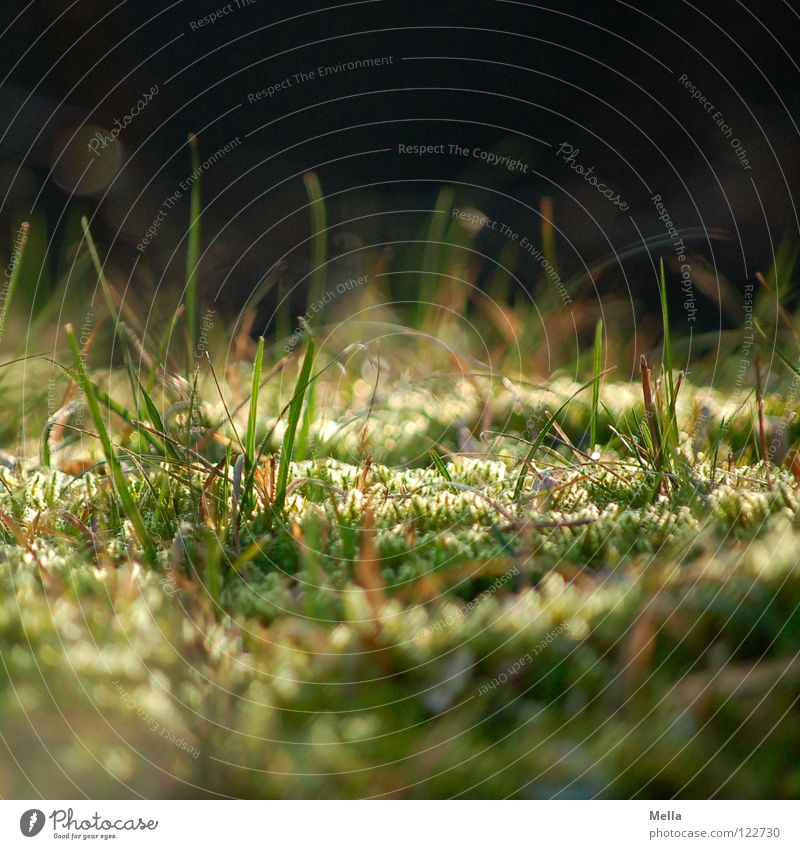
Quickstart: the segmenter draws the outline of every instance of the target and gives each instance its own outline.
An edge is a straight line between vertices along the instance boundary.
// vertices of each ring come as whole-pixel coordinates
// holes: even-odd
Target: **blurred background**
[[[327,201],[328,279],[336,282],[357,275],[393,270],[380,294],[394,301],[419,298],[426,270],[423,239],[458,244],[446,273],[485,289],[500,266],[511,273],[502,293],[550,308],[564,306],[565,333],[590,334],[601,305],[621,338],[633,338],[657,318],[655,260],[666,258],[675,335],[741,324],[741,290],[757,271],[769,272],[779,246],[796,241],[797,66],[791,48],[800,34],[797,14],[788,3],[771,3],[754,10],[739,2],[674,3],[568,2],[546,5],[507,0],[433,3],[378,0],[341,4],[306,2],[134,2],[40,0],[18,6],[3,25],[0,157],[3,245],[8,260],[19,221],[32,221],[17,309],[27,316],[55,298],[69,316],[71,292],[83,306],[87,264],[79,221],[86,214],[113,283],[133,302],[175,308],[184,284],[192,170],[187,134],[196,133],[202,185],[202,258],[198,281],[204,299],[234,318],[259,298],[253,332],[277,333],[276,304],[285,303],[287,325],[308,306],[311,223],[303,173],[315,171]],[[690,264],[691,308],[686,307],[678,237]],[[423,156],[400,152],[406,144],[435,146]],[[454,226],[451,207],[474,211]],[[424,296],[440,291],[442,278],[432,278]],[[558,275],[542,273],[545,254]]]

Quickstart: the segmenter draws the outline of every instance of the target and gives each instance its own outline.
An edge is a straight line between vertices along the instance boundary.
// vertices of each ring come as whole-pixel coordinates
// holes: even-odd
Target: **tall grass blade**
[[[23,222],[20,226],[14,246],[10,263],[11,269],[1,296],[2,304],[0,308],[0,342],[2,342],[7,326],[10,310],[19,280],[21,268],[29,233],[29,222]]]
[[[673,366],[670,327],[666,287],[665,268],[663,258],[661,258],[659,264],[659,287],[662,315],[664,355],[663,356],[663,371],[665,376],[666,398],[666,407],[668,411],[675,408],[675,390],[673,376]],[[670,445],[676,447],[678,440],[677,425],[674,420],[668,421],[665,435]]]
[[[450,219],[450,212],[452,208],[454,197],[454,189],[449,186],[444,186],[439,192],[428,226],[422,262],[423,277],[420,288],[420,293],[417,314],[417,326],[421,327],[430,304],[436,300],[436,292],[439,285],[439,280],[435,275],[439,267],[438,260],[444,251],[442,246]]]
[[[312,234],[312,269],[311,285],[309,295],[310,304],[314,304],[321,299],[324,293],[327,273],[326,266],[328,250],[327,213],[319,177],[313,172],[309,172],[304,175],[304,183],[310,203],[310,207]],[[309,314],[316,314],[313,310],[309,310]]]
[[[111,291],[111,288],[106,277],[103,264],[100,259],[97,249],[90,231],[87,216],[82,216],[81,221],[84,237],[86,241],[88,249],[100,283],[102,292],[116,333],[120,333],[119,324],[119,313]]]
[[[140,382],[138,385],[143,399],[148,418],[154,429],[163,434],[167,433],[164,423],[159,411],[152,398]],[[181,459],[173,444],[170,440],[166,440],[164,444],[164,449],[167,455],[176,461]],[[139,430],[143,435],[146,431]]]
[[[94,387],[88,376],[81,354],[77,338],[72,325],[68,324],[65,329],[68,344],[75,366],[76,374],[80,386],[83,390],[89,407],[89,412],[98,434],[115,492],[126,516],[131,523],[149,564],[156,567],[158,563],[155,544],[143,521],[127,483],[121,464],[113,448]]]
[[[770,471],[770,457],[767,447],[763,397],[763,386],[761,372],[760,352],[757,350],[754,360],[754,364],[756,376],[756,392],[758,423],[758,443],[761,457],[764,467],[766,480],[768,489],[772,490],[773,486]]]
[[[303,402],[309,382],[315,351],[314,339],[309,336],[307,349],[297,381],[295,394],[290,407],[287,428],[284,436],[280,460],[274,503],[276,512],[282,511],[285,500],[290,465],[292,461],[296,429],[300,418]]]
[[[317,388],[316,383],[312,382],[308,388],[302,422],[298,434],[295,455],[297,461],[301,461],[307,459],[310,428],[315,416],[316,404],[316,396]]]
[[[600,385],[601,381],[598,380],[593,384],[592,391],[592,405],[590,431],[590,454],[595,451],[597,444],[597,426],[599,410]],[[596,378],[599,375],[601,370],[603,330],[603,321],[601,317],[598,321],[595,328],[593,373]]]
[[[264,336],[259,338],[253,369],[251,393],[245,442],[245,452],[246,472],[249,473],[255,465],[256,447],[256,435],[258,404],[264,349]]]
[[[554,221],[554,210],[552,197],[544,196],[540,202],[540,208],[542,255],[556,273],[558,268]]]
[[[197,276],[201,245],[201,202],[200,159],[198,143],[194,133],[190,133],[188,139],[190,149],[193,181],[190,199],[190,218],[188,235],[186,265],[186,301],[187,377],[191,373],[197,326]]]

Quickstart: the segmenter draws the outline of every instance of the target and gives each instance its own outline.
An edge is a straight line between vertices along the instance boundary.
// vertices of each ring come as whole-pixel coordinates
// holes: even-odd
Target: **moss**
[[[685,420],[702,399],[710,411],[703,421],[703,445],[685,431],[666,489],[610,432],[612,419],[642,414],[635,387],[606,384],[599,432],[609,437],[602,464],[580,462],[566,449],[543,454],[518,501],[513,493],[523,447],[514,439],[578,387],[562,377],[545,390],[494,388],[490,416],[506,433],[484,456],[446,455],[458,449],[459,421],[478,422],[488,388],[465,383],[458,397],[432,404],[430,391],[396,394],[375,406],[370,425],[371,466],[365,474],[361,426],[336,430],[320,414],[311,443],[327,452],[291,467],[287,513],[277,518],[260,494],[232,531],[232,477],[210,481],[202,514],[199,496],[209,471],[185,477],[152,457],[128,471],[132,490],[159,548],[158,570],[142,566],[135,538],[120,519],[107,478],[97,471],[75,477],[29,464],[0,469],[4,543],[0,549],[0,713],[20,766],[0,762],[0,783],[9,795],[31,796],[33,786],[55,796],[93,795],[388,796],[708,796],[792,796],[800,785],[800,775],[787,754],[800,729],[793,703],[800,624],[798,502],[790,475],[773,467],[770,492],[761,466],[740,458],[734,480],[707,460],[730,406],[720,394],[687,386],[680,407]],[[588,425],[589,406],[580,398],[570,405],[562,427],[577,445]],[[427,462],[427,449],[435,442],[445,457],[448,479]],[[264,434],[281,402],[265,393]],[[742,424],[737,421],[724,433],[733,443]],[[215,421],[212,399],[204,415]]]

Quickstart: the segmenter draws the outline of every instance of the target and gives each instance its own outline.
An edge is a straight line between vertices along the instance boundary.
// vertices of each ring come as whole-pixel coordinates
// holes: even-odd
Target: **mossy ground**
[[[609,381],[603,386],[599,459],[586,446],[589,400],[578,393],[559,418],[564,441],[543,447],[518,499],[513,494],[532,430],[579,387],[564,377],[538,389],[480,377],[410,381],[399,368],[396,374],[368,372],[346,386],[329,372],[319,381],[303,459],[292,464],[285,510],[273,512],[268,459],[247,504],[237,489],[235,435],[208,379],[202,383],[202,422],[166,421],[176,445],[200,444],[211,423],[223,423],[219,437],[205,441],[189,467],[154,456],[136,429],[113,424],[120,460],[158,558],[149,563],[101,465],[97,440],[59,435],[50,468],[31,460],[8,461],[0,476],[0,643],[2,647],[0,796],[484,797],[794,797],[800,794],[800,767],[792,751],[800,733],[800,533],[795,478],[773,463],[770,486],[753,444],[754,409],[688,383],[681,389],[679,442],[662,479],[611,430],[642,418],[641,387]],[[267,451],[279,450],[287,391],[262,391],[258,438],[279,421]],[[784,416],[779,392],[766,398],[767,414]],[[232,414],[243,434],[247,409]],[[441,454],[444,467],[430,462],[430,448]]]

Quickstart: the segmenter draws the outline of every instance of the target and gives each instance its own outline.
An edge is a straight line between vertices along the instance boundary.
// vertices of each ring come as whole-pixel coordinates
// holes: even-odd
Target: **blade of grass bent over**
[[[121,503],[124,513],[132,525],[140,543],[144,550],[146,560],[153,566],[157,566],[157,555],[155,545],[143,521],[127,483],[121,464],[113,449],[92,382],[89,380],[84,363],[81,357],[79,345],[72,325],[68,324],[65,329],[68,344],[76,369],[79,384],[84,391],[90,414],[98,434],[115,492]]]
[[[448,482],[452,482],[452,478],[443,460],[435,450],[431,449],[429,453],[432,460],[439,474]]]
[[[548,419],[532,444],[519,472],[515,486],[513,496],[516,501],[520,498],[527,473],[528,464],[532,462],[537,451],[560,414],[578,394],[601,379],[603,375],[613,369],[609,368],[599,373],[583,384],[569,396]]]
[[[141,428],[141,423],[131,416],[129,412],[123,405],[116,401],[92,383],[92,388],[96,398],[112,412],[118,416],[130,427],[138,431],[162,456],[165,450],[161,440],[157,434]],[[64,408],[49,418],[45,424],[41,439],[40,461],[42,466],[47,467],[51,466],[51,452],[48,439],[50,431],[59,421],[59,415]],[[44,357],[63,371],[75,385],[80,385],[81,379],[79,373],[50,358]],[[160,435],[164,436],[164,430],[159,430]]]

